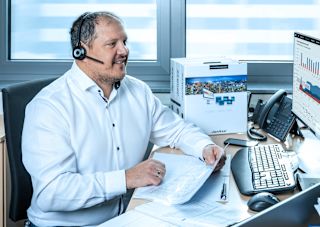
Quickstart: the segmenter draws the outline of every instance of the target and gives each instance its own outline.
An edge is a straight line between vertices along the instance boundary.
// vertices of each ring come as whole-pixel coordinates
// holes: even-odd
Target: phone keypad
[[[288,132],[290,129],[295,119],[294,115],[291,112],[291,115],[285,119],[280,119],[275,116],[267,127],[266,130],[268,133],[278,138],[282,141],[284,141]]]

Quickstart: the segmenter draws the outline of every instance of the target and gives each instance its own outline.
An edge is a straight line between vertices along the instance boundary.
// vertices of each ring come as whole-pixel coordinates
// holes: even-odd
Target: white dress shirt
[[[104,98],[103,93],[93,80],[83,73],[74,61],[71,69],[48,86],[40,91],[28,105],[26,109],[22,140],[22,148],[23,162],[32,179],[33,193],[31,205],[28,211],[28,216],[31,222],[38,226],[95,226],[117,215],[119,211],[120,196],[126,192],[125,170],[134,166],[142,161],[149,141],[159,146],[170,146],[182,149],[186,153],[201,157],[203,147],[213,143],[209,137],[202,133],[200,129],[184,122],[180,117],[160,102],[145,83],[135,78],[127,76],[121,81],[120,89],[113,89],[109,99]]]

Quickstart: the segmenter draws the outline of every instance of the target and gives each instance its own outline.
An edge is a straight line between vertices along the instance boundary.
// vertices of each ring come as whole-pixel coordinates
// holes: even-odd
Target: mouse
[[[248,206],[250,210],[254,211],[259,212],[281,201],[273,194],[269,192],[261,192],[252,196],[247,203]]]

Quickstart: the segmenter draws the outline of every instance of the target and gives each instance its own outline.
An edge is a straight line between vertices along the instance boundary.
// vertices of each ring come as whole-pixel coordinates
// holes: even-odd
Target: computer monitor
[[[300,120],[320,139],[320,39],[315,38],[296,32],[294,34],[294,43],[293,66],[293,78],[292,111],[297,117]]]

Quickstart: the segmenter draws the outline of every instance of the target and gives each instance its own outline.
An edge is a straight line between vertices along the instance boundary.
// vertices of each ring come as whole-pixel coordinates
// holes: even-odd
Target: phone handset
[[[258,124],[260,128],[263,128],[265,123],[267,119],[267,117],[272,107],[273,107],[279,103],[280,103],[281,99],[287,94],[285,90],[281,89],[280,89],[266,102],[262,108],[261,113],[260,111],[260,116],[258,116],[257,124]]]
[[[254,111],[253,115],[251,119],[253,123],[258,125],[262,129],[268,133],[274,136],[284,142],[286,136],[288,132],[292,126],[294,119],[291,112],[291,106],[292,100],[286,97],[286,90],[280,89],[265,103],[260,99],[259,99]],[[267,140],[267,137],[259,132],[253,127],[248,129],[248,136],[253,139],[263,141]]]
[[[265,104],[260,100],[258,102],[252,118],[254,123],[258,125],[262,129],[269,134],[277,138],[281,141],[285,141],[287,135],[296,123],[295,116],[292,112],[292,100],[286,95],[287,93],[282,89],[278,90]],[[249,137],[257,133],[252,127],[248,132]]]

